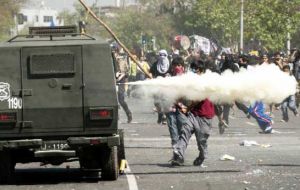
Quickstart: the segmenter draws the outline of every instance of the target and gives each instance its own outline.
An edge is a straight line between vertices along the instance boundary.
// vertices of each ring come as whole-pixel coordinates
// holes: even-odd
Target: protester
[[[143,55],[139,58],[139,62],[143,69],[149,74],[150,72],[150,67],[146,60],[146,59]],[[146,78],[146,76],[144,72],[138,67],[137,70],[136,80],[141,81],[141,80],[145,80]]]
[[[283,69],[283,67],[285,63],[284,62],[283,54],[280,52],[275,52],[274,55],[274,64],[280,68],[282,71]],[[270,105],[270,116],[274,117],[273,111],[275,107],[276,110],[278,110],[280,109],[280,104],[274,104],[274,103]],[[286,64],[288,64],[287,62]]]
[[[222,113],[221,111],[221,116],[218,115],[218,117],[221,117],[221,120],[218,125],[220,134],[223,134],[225,130],[229,125],[229,118],[230,108],[234,105],[232,104],[223,104]],[[225,60],[220,69],[221,74],[227,70],[229,70],[232,72],[238,72],[239,70],[238,64],[234,61],[233,55],[231,55],[227,54],[226,56],[225,54]],[[243,103],[235,101],[234,104],[248,116],[249,115],[248,111],[248,107],[243,104]],[[246,59],[242,59],[244,60],[243,64],[247,64]]]
[[[184,164],[184,154],[188,145],[188,143],[193,133],[195,133],[198,148],[199,152],[199,156],[194,160],[193,165],[198,166],[202,165],[202,164],[205,159],[207,155],[207,141],[210,135],[212,120],[215,114],[214,105],[208,100],[210,99],[206,99],[199,102],[193,102],[188,106],[189,110],[186,114],[187,118],[186,122],[182,126],[181,134],[175,149],[173,152],[173,157],[171,161],[171,165],[175,166],[179,166]],[[203,74],[206,69],[203,61],[199,60],[191,66],[193,70],[199,75]]]
[[[281,70],[283,67],[283,58],[281,56],[280,52],[275,52],[274,55],[274,64],[277,65]]]
[[[271,117],[265,113],[265,108],[263,102],[259,101],[256,101],[254,104],[249,107],[249,112],[253,118],[255,118],[258,124],[262,131],[262,133],[272,133],[273,128],[272,127],[273,121]]]
[[[170,62],[168,58],[168,54],[166,50],[163,49],[159,51],[159,56],[157,61],[151,66],[150,71],[152,75],[153,78],[160,77],[165,77],[170,76]],[[165,98],[167,98],[159,94],[157,94],[154,98],[155,111],[158,113],[158,117],[157,122],[159,124],[166,124],[166,118],[165,113],[166,111],[164,106]]]
[[[265,64],[270,64],[268,56],[269,55],[263,54],[261,58],[261,62],[260,65]]]
[[[171,143],[173,148],[174,149],[178,141],[183,123],[185,123],[186,117],[184,114],[185,110],[183,110],[183,105],[182,100],[183,99],[179,100],[171,107],[169,111],[166,115],[167,119],[167,124],[168,126],[171,139]],[[181,57],[176,57],[172,60],[172,64],[171,71],[172,76],[176,76],[184,74],[185,71],[184,66],[184,59]]]
[[[135,62],[131,59],[128,59],[129,65],[129,73],[128,82],[135,82],[137,79],[137,66]],[[131,96],[131,92],[134,90],[134,86],[130,85],[127,90],[127,96],[129,97]],[[134,53],[132,53],[133,57],[136,59],[137,59],[137,55]]]
[[[295,50],[293,53],[293,58],[294,56],[293,63],[293,74],[298,82],[298,91],[300,87],[300,52],[299,50]],[[299,107],[300,101],[300,93],[299,91],[296,95],[296,103],[297,107]]]
[[[126,56],[120,54],[120,49],[117,48],[113,50],[113,54],[116,67],[116,78],[118,89],[118,99],[119,103],[125,112],[127,116],[127,121],[129,124],[132,120],[132,114],[125,100],[126,89],[125,88],[125,83],[128,82],[128,77],[129,67],[128,65]]]
[[[282,120],[280,121],[284,122],[288,122],[289,118],[288,113],[288,107],[292,112],[293,110],[293,112],[295,116],[299,116],[298,111],[296,106],[296,102],[295,95],[292,95],[288,97],[281,103],[282,116]],[[291,73],[289,65],[284,65],[283,67],[283,71],[287,73],[287,74],[291,74]]]

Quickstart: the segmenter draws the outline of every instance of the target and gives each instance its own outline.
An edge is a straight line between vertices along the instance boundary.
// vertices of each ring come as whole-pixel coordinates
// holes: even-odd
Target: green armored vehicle
[[[75,26],[66,27],[48,27],[30,28],[30,35],[17,36],[7,42],[0,44],[0,182],[6,183],[12,180],[16,163],[40,162],[58,165],[71,160],[79,159],[81,169],[90,170],[101,169],[101,177],[108,180],[114,180],[118,178],[120,161],[125,157],[122,131],[118,129],[118,105],[115,84],[115,77],[110,48],[109,44],[102,40],[97,40],[87,35],[77,33]]]

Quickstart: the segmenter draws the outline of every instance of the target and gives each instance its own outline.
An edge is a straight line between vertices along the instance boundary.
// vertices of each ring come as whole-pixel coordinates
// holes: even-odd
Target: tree
[[[265,47],[270,50],[278,50],[284,48],[288,32],[294,34],[300,22],[299,13],[300,0],[289,1],[287,0],[245,0],[244,27],[244,35],[246,44],[252,40],[258,41]],[[191,13],[186,15],[186,21],[185,26],[201,35],[214,38],[218,40],[222,46],[227,46],[231,47],[239,43],[240,12],[241,0],[224,0],[220,1],[212,0],[198,0],[193,3]]]
[[[281,50],[285,49],[285,44],[287,40],[287,33],[295,34],[300,23],[300,13],[298,8],[300,7],[300,1],[296,0],[294,1],[290,0],[262,0],[260,1],[245,1],[248,2],[245,6],[246,7],[245,26],[245,36],[248,40],[255,39],[261,42],[263,46],[270,50]]]
[[[215,39],[223,46],[235,46],[238,40],[239,28],[239,7],[238,0],[225,0],[221,1],[211,0],[198,0],[193,3],[191,11],[186,15],[186,19],[185,26],[191,31],[196,34]]]
[[[11,30],[15,25],[14,17],[17,13],[20,8],[27,0],[1,0],[0,9],[0,39],[1,41],[5,39],[9,38]]]
[[[156,37],[159,48],[169,48],[169,39],[178,34],[190,35],[197,34],[212,39],[220,45],[226,47],[237,47],[240,39],[240,16],[241,0],[224,0],[220,1],[216,0],[139,0],[140,7],[116,9],[114,12],[115,17],[104,17],[94,3],[92,8],[116,33],[125,44],[130,47],[141,43],[141,36],[145,36],[149,43],[152,37]],[[244,41],[246,46],[252,43],[261,45],[261,47],[270,50],[284,50],[288,31],[292,36],[296,36],[296,32],[300,25],[300,0],[244,0],[245,4],[244,19]],[[87,15],[87,12],[77,3],[75,13],[64,15],[65,19],[73,23],[80,20],[86,20],[89,33],[107,38],[111,37],[102,27]]]
[[[169,48],[169,41],[170,37],[177,33],[172,27],[172,21],[169,15],[158,15],[153,12],[148,11],[138,12],[134,10],[128,10],[128,9],[119,13],[112,24],[112,27],[123,42],[131,47],[138,44],[141,45],[141,36],[146,36],[147,44],[151,43],[152,38],[155,37],[157,44],[158,48]]]

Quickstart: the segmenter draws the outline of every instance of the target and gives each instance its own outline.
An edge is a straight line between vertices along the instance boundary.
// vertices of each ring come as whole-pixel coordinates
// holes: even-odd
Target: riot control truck
[[[118,107],[114,69],[110,46],[106,41],[94,38],[85,34],[77,33],[77,26],[63,26],[59,27],[30,27],[28,35],[19,35],[6,42],[0,44],[0,183],[9,183],[14,179],[16,163],[22,163],[39,162],[48,164],[57,165],[73,160],[79,160],[80,168],[85,171],[101,171],[101,178],[108,180],[117,180],[119,173],[119,167],[121,160],[125,158],[123,138],[123,131],[118,130]]]

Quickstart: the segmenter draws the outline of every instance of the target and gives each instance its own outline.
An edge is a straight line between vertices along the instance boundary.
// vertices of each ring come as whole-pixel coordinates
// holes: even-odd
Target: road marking
[[[127,178],[129,189],[130,190],[138,190],[138,188],[136,180],[135,175],[131,173],[131,171],[128,163],[127,161],[127,166],[125,170],[125,173]]]
[[[258,126],[254,123],[250,122],[244,122],[247,124],[253,126]]]
[[[276,130],[275,131],[273,128],[272,133],[281,134],[293,134],[297,132],[293,132],[287,131],[288,132],[283,132]]]

